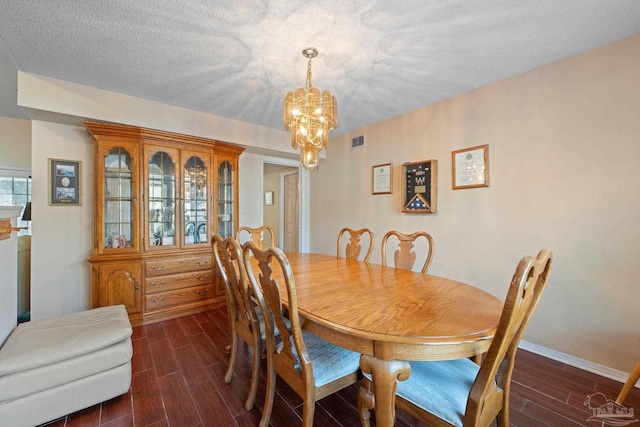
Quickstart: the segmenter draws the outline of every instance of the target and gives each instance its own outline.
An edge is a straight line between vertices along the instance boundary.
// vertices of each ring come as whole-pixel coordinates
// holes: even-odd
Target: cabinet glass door
[[[198,243],[208,243],[207,224],[208,217],[207,194],[208,173],[206,165],[202,158],[195,156],[189,157],[184,166],[184,187],[183,191],[184,199],[183,225],[184,235],[184,245],[190,245]]]
[[[132,158],[128,151],[121,147],[112,148],[105,158],[105,193],[104,213],[105,225],[104,248],[124,248],[133,246],[133,201],[132,197],[133,191]]]
[[[234,171],[232,165],[228,161],[224,161],[219,165],[218,172],[218,196],[217,200],[218,210],[218,234],[224,238],[226,238],[234,235],[235,225],[235,215],[234,208],[235,204],[234,179]]]
[[[148,172],[148,208],[149,246],[160,246],[175,245],[175,210],[176,190],[175,185],[176,179],[174,162],[169,154],[162,151],[158,151],[150,158]]]

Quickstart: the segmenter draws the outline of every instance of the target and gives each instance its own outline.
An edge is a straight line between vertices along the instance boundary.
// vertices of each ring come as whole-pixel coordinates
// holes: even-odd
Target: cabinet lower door
[[[142,313],[141,282],[141,264],[138,262],[130,263],[102,264],[95,266],[97,270],[98,296],[98,306],[120,305],[124,305],[130,315]]]

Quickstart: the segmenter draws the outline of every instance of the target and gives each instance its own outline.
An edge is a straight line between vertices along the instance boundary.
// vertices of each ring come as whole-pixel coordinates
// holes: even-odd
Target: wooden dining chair
[[[411,362],[409,379],[397,382],[396,408],[400,409],[429,426],[465,427],[474,426],[490,426],[495,418],[499,427],[509,427],[509,405],[510,383],[518,345],[546,285],[552,262],[552,252],[541,249],[536,258],[528,256],[522,258],[515,271],[504,303],[502,313],[493,340],[480,366],[469,359],[427,362]],[[363,387],[357,395],[362,427],[369,427],[369,410],[375,405],[371,391],[372,384],[365,374]]]
[[[258,310],[253,298],[246,273],[245,266],[242,260],[242,250],[238,242],[232,236],[222,240],[221,235],[215,234],[212,239],[212,245],[214,257],[226,288],[228,319],[229,317],[231,343],[229,348],[230,354],[228,367],[224,377],[226,384],[231,381],[236,363],[238,343],[238,337],[253,348],[252,374],[249,394],[245,403],[245,408],[250,411],[254,404],[257,390],[262,350],[262,341],[265,337],[262,316]]]
[[[386,248],[389,238],[393,236],[398,239],[398,248],[394,253],[394,267],[408,270],[412,270],[416,259],[416,253],[412,251],[415,243],[419,238],[424,238],[428,245],[427,255],[421,271],[424,274],[426,274],[434,256],[434,241],[431,235],[425,232],[421,231],[410,234],[406,234],[393,230],[386,233],[383,238],[381,247],[382,263],[383,267],[387,265],[387,259]]]
[[[616,399],[616,403],[621,404],[624,402],[640,377],[640,361],[639,361],[629,376],[621,391]]]
[[[364,262],[368,262],[374,247],[375,239],[373,232],[366,228],[356,230],[346,227],[339,231],[337,242],[337,257],[343,257],[343,245],[342,241],[344,234],[349,233],[349,241],[344,248],[344,258],[353,259],[357,260],[361,252],[362,248],[361,240],[364,235],[368,235],[368,247],[365,255],[363,259]]]
[[[276,246],[275,234],[273,229],[269,226],[262,226],[254,228],[243,226],[244,227],[239,227],[236,233],[236,240],[243,243],[247,238],[243,234],[249,233],[248,238],[256,243],[262,250],[266,249],[267,247]],[[264,236],[269,236],[269,244],[268,246]]]
[[[267,340],[267,385],[263,415],[260,423],[261,427],[269,425],[275,393],[276,375],[280,376],[303,400],[302,426],[312,426],[314,420],[315,402],[354,383],[359,380],[359,354],[332,344],[303,330],[298,311],[295,281],[287,256],[278,248],[274,247],[262,251],[253,241],[248,241],[243,246],[244,261],[252,287],[258,297],[259,305],[264,317]],[[286,320],[284,316],[280,284],[287,295],[290,329],[286,327]],[[273,332],[276,326],[280,330],[281,341],[277,346]],[[254,269],[259,270],[257,279]]]

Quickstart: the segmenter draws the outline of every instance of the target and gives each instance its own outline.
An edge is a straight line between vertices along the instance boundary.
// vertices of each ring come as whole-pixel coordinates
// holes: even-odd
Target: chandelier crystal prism
[[[283,122],[285,129],[291,132],[291,144],[295,151],[300,149],[301,161],[301,166],[308,170],[313,170],[319,165],[319,151],[328,147],[328,133],[337,126],[337,100],[328,90],[321,91],[311,85],[311,60],[319,54],[317,49],[310,47],[302,50],[302,55],[308,59],[306,81],[306,88],[298,88],[294,91],[289,91],[284,98],[284,111]]]

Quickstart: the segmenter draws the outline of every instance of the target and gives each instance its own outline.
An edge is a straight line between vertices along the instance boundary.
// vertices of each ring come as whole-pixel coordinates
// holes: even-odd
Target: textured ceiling
[[[275,128],[282,129],[282,99],[287,91],[305,85],[306,61],[300,51],[310,45],[321,52],[313,62],[313,85],[333,92],[338,100],[338,125],[332,136],[356,130],[362,127],[586,51],[640,32],[640,0],[402,0],[234,1],[179,0],[0,0],[0,116],[25,117],[15,104],[16,69]]]

